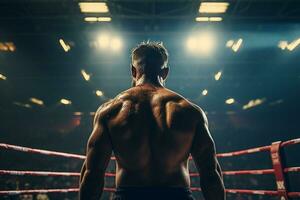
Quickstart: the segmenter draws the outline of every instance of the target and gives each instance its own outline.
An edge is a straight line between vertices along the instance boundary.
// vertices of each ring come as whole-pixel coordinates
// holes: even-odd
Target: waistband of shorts
[[[146,187],[138,186],[120,186],[116,188],[116,192],[118,193],[127,192],[131,192],[146,193],[151,192],[168,193],[187,193],[191,193],[191,191],[189,187],[168,186],[144,186]]]

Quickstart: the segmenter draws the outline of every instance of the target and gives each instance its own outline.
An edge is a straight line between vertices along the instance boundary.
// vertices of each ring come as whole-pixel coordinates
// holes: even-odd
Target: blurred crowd
[[[30,147],[71,153],[84,154],[87,140],[92,127],[92,121],[90,117],[86,119],[82,119],[80,125],[68,132],[61,132],[57,133],[50,130],[44,130],[43,134],[33,129],[24,130],[23,136],[17,137],[13,135],[7,135],[5,140],[9,141],[13,144]],[[0,169],[15,170],[70,172],[80,172],[83,161],[75,159],[55,157],[11,151],[0,150]],[[78,188],[79,178],[75,177],[16,176],[4,175],[0,175],[0,190],[15,190],[38,189],[55,189]],[[226,158],[220,158],[219,161],[223,171],[237,170],[258,169],[265,169],[272,168],[272,161],[268,152],[257,154]],[[232,176],[226,175],[224,178],[226,188],[231,189],[276,190],[276,183],[273,175],[239,175]],[[74,200],[78,198],[78,194],[74,192],[68,193],[47,193],[1,196],[0,199],[7,200]],[[218,149],[223,152],[242,149],[237,146],[234,140],[237,138],[227,133],[230,140],[221,141],[218,137],[215,137]],[[259,199],[269,200],[276,199],[276,197],[272,197],[260,195],[249,195],[227,194],[228,200],[261,200]],[[290,180],[293,191],[300,191],[300,175],[291,174]],[[106,187],[115,187],[114,178],[106,177]],[[191,180],[191,187],[199,187],[200,179],[194,176]],[[111,161],[106,171],[111,172],[115,172],[115,161]],[[112,194],[104,191],[102,199],[112,199]],[[197,172],[196,168],[192,160],[189,166],[191,172]],[[195,199],[203,199],[201,192],[194,192]],[[287,153],[293,155],[297,155],[299,148]],[[288,160],[293,166],[297,166],[294,160]],[[216,133],[221,132],[213,130],[212,132]],[[298,156],[292,156],[294,159]],[[32,134],[36,131],[39,133]],[[253,148],[255,144],[251,144]]]

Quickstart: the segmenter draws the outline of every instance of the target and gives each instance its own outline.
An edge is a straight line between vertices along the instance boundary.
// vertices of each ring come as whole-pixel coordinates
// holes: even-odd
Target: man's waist
[[[120,186],[116,188],[116,193],[128,193],[132,192],[143,193],[175,193],[186,194],[190,194],[191,192],[190,188],[189,187],[171,186]]]

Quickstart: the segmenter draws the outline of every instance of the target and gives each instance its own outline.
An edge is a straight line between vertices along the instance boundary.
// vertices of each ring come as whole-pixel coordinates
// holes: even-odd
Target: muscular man
[[[203,111],[197,106],[178,94],[164,87],[164,83],[170,70],[167,65],[168,59],[168,52],[162,44],[153,42],[139,44],[132,52],[132,88],[125,91],[109,102],[102,105],[95,114],[94,128],[87,144],[87,157],[82,168],[80,182],[80,200],[87,200],[100,199],[103,189],[105,172],[113,150],[116,160],[116,192],[114,196],[114,200],[130,200],[135,199],[144,200],[148,199],[155,200],[165,199],[170,200],[193,200],[190,190],[190,181],[188,165],[188,158],[191,153],[200,174],[202,192],[206,200],[225,200],[224,187],[220,167],[216,158],[214,142],[209,132],[207,119]]]

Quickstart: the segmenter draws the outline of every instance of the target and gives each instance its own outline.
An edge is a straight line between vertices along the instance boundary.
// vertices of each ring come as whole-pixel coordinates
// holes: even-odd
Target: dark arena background
[[[300,147],[299,143],[300,131],[300,0],[227,0],[221,1],[197,0],[109,0],[105,1],[51,0],[0,0],[0,7],[0,200],[45,200],[54,199],[69,200],[78,198],[79,173],[83,160],[87,140],[91,132],[94,113],[100,105],[131,86],[130,67],[130,53],[132,48],[142,41],[162,41],[168,50],[170,71],[166,86],[186,97],[203,108],[207,115],[212,136],[215,140],[229,200],[239,200],[300,199]],[[196,199],[204,199],[199,190],[199,178],[194,163],[190,160],[191,185]],[[105,187],[110,191],[114,186],[115,161],[112,160],[108,166]],[[101,199],[111,199],[112,193],[106,190]],[[233,154],[222,154],[246,149],[252,150]],[[280,144],[276,141],[289,142]],[[61,154],[57,152],[73,154]]]

